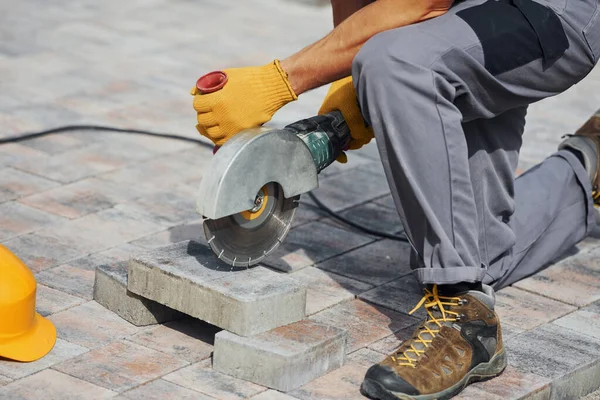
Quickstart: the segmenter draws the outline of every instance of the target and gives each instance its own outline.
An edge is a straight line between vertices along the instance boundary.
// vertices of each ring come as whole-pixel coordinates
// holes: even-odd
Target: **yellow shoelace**
[[[414,339],[409,348],[402,353],[392,357],[392,360],[401,366],[405,366],[416,367],[416,363],[430,345],[444,323],[457,321],[458,313],[444,309],[447,306],[458,306],[461,299],[457,297],[448,297],[439,295],[437,285],[433,285],[433,291],[425,289],[425,295],[413,310],[408,314],[412,314],[421,307],[424,306],[428,314],[428,319],[424,324],[416,339]],[[437,318],[432,312],[433,307],[437,307],[436,311],[442,316]],[[427,339],[420,337],[425,333],[429,334],[432,339]],[[424,346],[422,350],[415,347],[415,343],[420,343]],[[414,358],[408,355],[413,354]]]

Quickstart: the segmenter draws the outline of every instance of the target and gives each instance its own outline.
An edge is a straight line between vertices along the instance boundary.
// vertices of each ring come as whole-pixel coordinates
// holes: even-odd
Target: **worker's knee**
[[[412,81],[412,75],[421,73],[430,70],[439,57],[436,46],[432,45],[433,38],[425,32],[418,30],[413,25],[384,32],[376,35],[365,43],[353,61],[353,78],[358,90],[368,90],[368,87],[377,88],[377,90],[394,87],[397,91],[397,85],[409,85]]]

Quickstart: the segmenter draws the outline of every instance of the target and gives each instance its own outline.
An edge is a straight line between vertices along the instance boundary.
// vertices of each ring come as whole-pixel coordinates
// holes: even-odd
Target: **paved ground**
[[[305,205],[284,247],[271,261],[295,266],[299,278],[313,282],[308,307],[314,318],[334,322],[350,331],[350,353],[345,367],[286,395],[215,373],[210,368],[213,328],[191,320],[140,329],[124,321],[91,300],[95,265],[127,258],[130,253],[202,235],[200,221],[194,213],[194,193],[212,154],[192,144],[143,137],[87,132],[78,132],[0,146],[0,240],[26,261],[38,278],[38,311],[55,322],[60,336],[54,350],[44,359],[27,365],[0,360],[0,399],[166,398],[199,399],[359,399],[358,386],[365,369],[404,339],[416,321],[405,314],[419,296],[411,289],[406,246],[351,230]],[[275,57],[284,57],[325,33],[330,27],[329,10],[310,1],[254,0],[237,1],[235,8],[217,0],[72,1],[0,0],[0,137],[70,123],[97,123],[170,132],[196,137],[189,88],[200,74],[220,67],[264,63]],[[461,398],[483,399],[534,398],[575,398],[597,389],[600,363],[600,242],[592,237],[573,250],[573,254],[542,273],[500,292],[498,303],[510,356],[510,368],[501,378],[470,387]],[[396,232],[398,225],[373,145],[351,155],[351,163],[326,170],[318,194],[337,211],[375,227]],[[562,135],[580,125],[600,104],[600,71],[596,71],[581,84],[564,94],[531,107],[522,155],[522,168],[530,167],[554,150]],[[275,125],[315,114],[325,90],[316,90],[275,116]]]

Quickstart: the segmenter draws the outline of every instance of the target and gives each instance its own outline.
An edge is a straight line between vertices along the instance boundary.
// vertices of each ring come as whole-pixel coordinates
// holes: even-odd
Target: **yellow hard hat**
[[[46,355],[54,346],[56,339],[56,330],[53,324],[35,311],[36,293],[36,282],[32,273],[18,257],[5,247],[0,244],[0,357],[25,362],[34,361]]]

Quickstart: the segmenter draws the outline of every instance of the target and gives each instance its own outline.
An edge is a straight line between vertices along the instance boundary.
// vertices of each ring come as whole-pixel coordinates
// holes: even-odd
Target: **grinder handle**
[[[329,113],[302,120],[286,126],[285,129],[292,131],[305,143],[311,152],[318,172],[321,171],[332,163],[338,158],[342,151],[347,150],[351,139],[350,130],[343,117],[341,111],[335,111]]]

